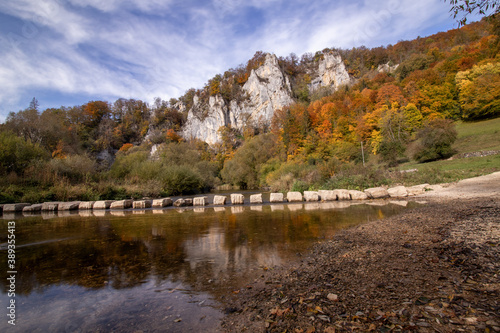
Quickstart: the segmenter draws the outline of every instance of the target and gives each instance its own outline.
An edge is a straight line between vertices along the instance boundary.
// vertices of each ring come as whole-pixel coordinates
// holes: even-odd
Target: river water
[[[329,239],[340,229],[399,213],[405,209],[405,203],[363,204],[333,202],[321,203],[253,205],[198,208],[103,212],[15,218],[16,266],[15,297],[9,297],[9,284],[7,270],[7,217],[0,221],[0,263],[1,291],[0,332],[110,332],[170,332],[216,331],[224,312],[223,297],[237,297],[238,291],[260,277],[264,272],[296,259],[316,242]],[[7,307],[12,298],[16,302],[16,326],[10,326]]]

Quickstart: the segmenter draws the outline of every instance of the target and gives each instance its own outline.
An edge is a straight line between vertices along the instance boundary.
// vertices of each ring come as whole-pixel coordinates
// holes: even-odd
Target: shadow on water
[[[75,214],[45,219],[41,216],[27,217],[16,220],[16,271],[16,299],[18,320],[14,330],[19,332],[96,331],[215,331],[222,315],[216,300],[243,287],[261,274],[263,270],[281,265],[295,258],[319,240],[329,239],[340,229],[392,215],[402,211],[405,205],[394,203],[385,205],[333,202],[331,203],[280,204],[257,206],[235,206],[133,211],[122,211]],[[6,222],[0,222],[4,226],[0,233],[0,265],[7,268],[5,244],[7,240]],[[0,273],[3,305],[9,301],[7,275],[4,269]],[[8,325],[4,319],[0,324],[3,332]]]

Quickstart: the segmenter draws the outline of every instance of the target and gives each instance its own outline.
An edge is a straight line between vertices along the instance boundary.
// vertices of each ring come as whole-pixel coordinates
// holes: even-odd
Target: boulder
[[[96,201],[93,206],[93,210],[108,209],[112,206],[110,205],[115,201],[111,200],[105,200],[103,201]]]
[[[337,194],[332,190],[319,190],[318,193],[322,201],[336,201],[337,199]]]
[[[92,210],[95,202],[93,201],[87,201],[85,202],[81,202],[78,209],[81,210]]]
[[[161,208],[174,205],[171,198],[163,198],[161,199],[157,199],[153,200],[152,205],[153,208]]]
[[[226,203],[227,197],[225,196],[215,195],[213,200],[213,204],[216,205],[225,205]]]
[[[204,196],[202,197],[195,197],[193,200],[193,206],[204,206],[208,205],[208,197]]]
[[[350,194],[352,200],[365,200],[369,199],[368,195],[365,193],[361,191],[355,190],[349,190],[349,194]]]
[[[76,210],[79,208],[80,202],[81,201],[77,201],[73,202],[66,202],[60,203],[58,207],[58,211],[65,211]]]
[[[313,202],[318,201],[320,200],[320,196],[318,192],[314,191],[304,191],[304,197],[305,201],[309,202]]]
[[[364,192],[372,199],[380,199],[389,197],[389,194],[386,189],[385,189],[381,187],[377,187],[375,188],[370,188],[365,190]]]
[[[284,197],[283,193],[271,193],[270,196],[270,202],[273,203],[280,203],[284,202]]]
[[[387,191],[389,194],[391,198],[396,198],[407,197],[408,195],[408,193],[405,186],[398,186],[390,188]]]
[[[111,209],[127,209],[132,208],[133,202],[133,200],[128,199],[126,200],[122,200],[111,203],[110,208]]]
[[[417,185],[410,187],[407,188],[408,194],[410,196],[417,195],[425,193],[425,190],[428,185],[429,187],[429,184],[420,184],[422,185]]]
[[[9,213],[22,212],[24,208],[29,206],[32,204],[26,203],[16,203],[14,204],[5,204],[3,207],[3,212],[5,213]]]
[[[53,212],[57,211],[59,206],[60,202],[46,202],[42,204],[42,211],[46,211]]]
[[[193,206],[193,199],[188,198],[184,199],[183,198],[176,200],[173,204],[173,206],[178,207],[182,207]]]
[[[241,194],[235,193],[230,195],[231,200],[231,204],[233,205],[237,205],[244,204],[244,198],[243,194]]]
[[[42,204],[35,204],[28,206],[24,207],[22,211],[25,212],[32,213],[37,212],[41,212],[42,208]]]
[[[351,200],[351,197],[349,191],[344,189],[337,189],[339,190],[334,190],[334,192],[337,196],[338,201]]]
[[[262,204],[263,202],[262,195],[260,192],[259,194],[255,194],[250,196],[250,203],[253,204]]]
[[[142,209],[151,208],[152,206],[152,201],[150,200],[141,200],[137,201],[134,201],[133,204],[133,208],[136,209]]]
[[[301,193],[299,192],[288,192],[287,195],[287,200],[290,202],[301,202],[303,201],[303,197]]]

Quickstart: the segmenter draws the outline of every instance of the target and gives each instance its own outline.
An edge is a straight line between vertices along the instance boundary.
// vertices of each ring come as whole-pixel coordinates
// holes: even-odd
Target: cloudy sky
[[[112,102],[121,97],[141,99],[150,103],[156,96],[166,100],[179,97],[190,87],[201,88],[207,80],[217,74],[246,62],[258,50],[285,56],[293,52],[300,56],[306,52],[314,52],[329,47],[349,48],[363,45],[370,47],[393,44],[400,40],[410,39],[456,28],[458,24],[449,15],[449,4],[440,0],[150,0],[6,0],[0,2],[0,121],[4,120],[9,112],[27,108],[33,96],[37,98],[41,108],[80,105],[91,100],[104,100]]]

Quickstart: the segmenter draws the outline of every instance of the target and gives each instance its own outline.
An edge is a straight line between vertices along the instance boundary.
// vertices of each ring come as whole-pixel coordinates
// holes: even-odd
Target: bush
[[[413,157],[417,161],[422,163],[451,157],[455,152],[452,146],[457,137],[457,133],[455,129],[454,124],[451,120],[441,119],[435,119],[417,133],[417,143]]]
[[[72,155],[62,159],[54,159],[50,161],[48,165],[52,172],[54,172],[56,175],[65,177],[72,181],[79,182],[89,179],[95,173],[96,167],[96,162],[92,159],[87,156],[83,155]]]
[[[173,195],[190,194],[200,192],[203,190],[204,186],[202,178],[197,172],[187,167],[175,166],[168,168],[162,178],[163,189],[167,195]]]

